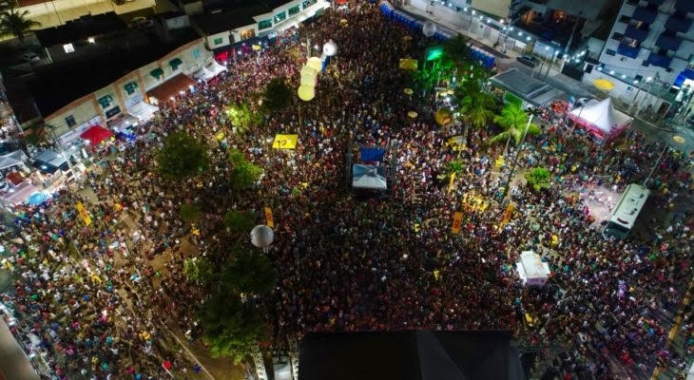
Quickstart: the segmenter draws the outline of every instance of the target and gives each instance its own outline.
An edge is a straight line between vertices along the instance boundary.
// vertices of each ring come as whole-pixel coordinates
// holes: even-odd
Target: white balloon
[[[299,87],[298,91],[298,95],[300,99],[304,101],[308,101],[312,100],[315,96],[315,92],[314,87],[303,85]]]
[[[330,42],[325,43],[323,47],[323,53],[327,56],[334,56],[337,52],[337,45],[332,41],[328,41]]]
[[[309,67],[313,68],[314,70],[318,71],[322,70],[322,62],[320,58],[318,57],[312,57],[310,58],[309,58],[306,65]]]
[[[425,36],[430,37],[432,36],[436,33],[437,29],[437,25],[430,21],[427,21],[423,26],[422,31]]]
[[[262,248],[269,247],[267,246],[271,245],[274,239],[274,231],[269,227],[265,225],[258,225],[252,229],[250,235],[252,244],[257,247]]]

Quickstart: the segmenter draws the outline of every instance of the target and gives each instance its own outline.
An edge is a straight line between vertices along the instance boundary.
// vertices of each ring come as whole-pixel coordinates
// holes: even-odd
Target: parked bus
[[[603,232],[621,239],[626,238],[633,227],[635,222],[647,200],[650,193],[648,189],[636,184],[629,184],[613,212]]]

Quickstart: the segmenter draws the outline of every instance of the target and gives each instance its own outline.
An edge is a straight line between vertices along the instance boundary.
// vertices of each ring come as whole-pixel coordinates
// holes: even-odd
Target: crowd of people
[[[189,340],[200,334],[193,305],[199,304],[199,289],[184,280],[183,263],[187,248],[201,255],[225,245],[220,228],[225,212],[272,206],[276,225],[275,243],[268,252],[279,274],[272,300],[278,336],[298,337],[313,331],[387,331],[409,329],[456,330],[512,330],[519,341],[565,353],[553,370],[566,378],[648,378],[656,365],[681,370],[689,358],[666,348],[669,324],[682,301],[691,272],[692,214],[681,213],[644,240],[615,241],[602,235],[588,219],[583,199],[566,196],[603,185],[620,189],[643,178],[662,147],[629,130],[618,145],[599,146],[580,133],[549,124],[538,138],[529,139],[520,167],[543,166],[553,172],[552,187],[538,194],[518,183],[511,186],[509,198],[518,207],[507,225],[500,223],[506,204],[498,202],[508,168],[494,166],[505,147],[485,144],[493,129],[470,133],[467,149],[459,152],[448,144],[448,137],[468,131],[460,122],[443,129],[433,121],[433,95],[412,97],[402,91],[406,85],[417,88],[410,73],[398,69],[399,58],[421,56],[427,41],[382,16],[376,6],[354,4],[349,11],[331,10],[314,22],[287,32],[258,56],[235,57],[222,77],[164,105],[152,121],[138,126],[137,141],[119,140],[94,149],[94,163],[78,185],[90,190],[66,189],[43,206],[18,208],[14,226],[4,226],[6,236],[21,236],[8,243],[5,267],[17,275],[15,292],[1,296],[25,320],[16,327],[29,336],[57,379],[97,379],[194,377],[201,369],[178,351],[169,331],[182,331]],[[244,103],[273,78],[284,77],[296,88],[305,38],[319,42],[335,41],[340,51],[317,82],[315,99],[273,114],[245,133],[236,132],[223,111],[230,103]],[[209,144],[212,163],[209,171],[180,185],[159,178],[153,157],[167,135],[181,129]],[[387,153],[381,164],[388,166],[388,191],[376,195],[352,191],[346,180],[348,156],[358,160],[360,147],[383,146]],[[651,187],[658,189],[657,203],[667,209],[672,194],[691,196],[691,163],[686,155],[670,151],[661,162]],[[214,139],[218,131],[225,131],[229,147],[243,151],[247,159],[265,169],[261,185],[229,197],[227,150]],[[513,268],[520,252],[528,249],[547,253],[553,274],[548,286],[540,289],[523,288]],[[188,246],[188,226],[180,218],[180,206],[193,202],[205,212]],[[300,142],[295,151],[272,151],[266,139],[283,132],[300,134]],[[460,198],[471,190],[490,201],[484,212],[463,208]],[[465,162],[451,189],[442,179],[451,160]],[[92,215],[93,225],[85,228],[73,207],[81,200]],[[461,234],[449,232],[454,211],[465,210]]]

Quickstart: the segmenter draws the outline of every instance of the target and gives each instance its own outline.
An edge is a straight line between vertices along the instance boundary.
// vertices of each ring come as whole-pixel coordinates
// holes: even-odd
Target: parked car
[[[30,63],[37,63],[41,61],[40,57],[35,53],[31,52],[28,52],[23,54],[23,60]]]
[[[539,62],[537,58],[533,56],[525,55],[521,55],[516,58],[517,61],[529,67],[534,68]]]
[[[154,22],[150,19],[145,17],[136,17],[131,20],[131,26],[142,29],[146,29],[150,28],[154,26]]]

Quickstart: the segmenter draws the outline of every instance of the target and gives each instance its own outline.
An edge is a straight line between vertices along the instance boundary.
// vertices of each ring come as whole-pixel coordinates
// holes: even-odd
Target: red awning
[[[335,4],[336,3],[338,5],[342,5],[347,3],[347,0],[336,0]]]
[[[100,126],[92,126],[80,135],[81,139],[88,140],[91,145],[96,145],[113,135],[109,130],[104,128]]]
[[[148,91],[147,92],[147,96],[156,98],[159,101],[165,102],[187,90],[196,84],[195,80],[184,74],[179,74],[164,82],[158,86]]]

